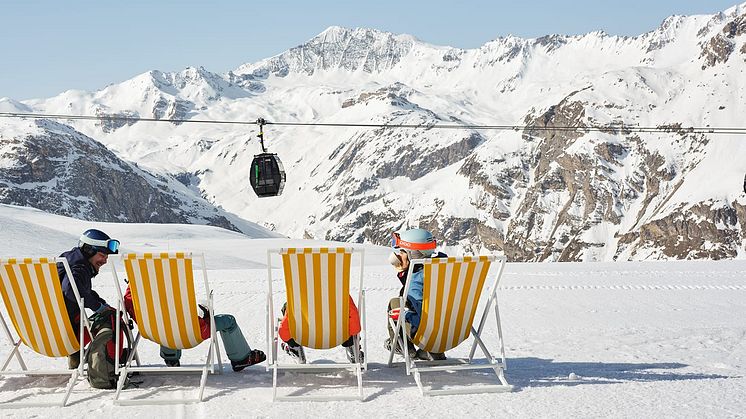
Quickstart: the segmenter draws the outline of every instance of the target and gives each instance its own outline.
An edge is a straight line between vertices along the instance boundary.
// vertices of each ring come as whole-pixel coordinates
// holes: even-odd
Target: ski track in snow
[[[746,285],[527,285],[525,286],[502,286],[498,287],[498,291],[519,291],[542,290],[568,291],[575,290],[640,290],[645,291],[668,290],[746,290]],[[377,291],[387,291],[393,293],[397,292],[401,288],[397,287],[366,287],[366,292]],[[240,294],[244,295],[257,294],[266,294],[266,291],[229,291],[221,294],[226,295],[233,295]],[[282,291],[273,291],[273,294],[282,294]],[[222,293],[215,294],[218,295]]]

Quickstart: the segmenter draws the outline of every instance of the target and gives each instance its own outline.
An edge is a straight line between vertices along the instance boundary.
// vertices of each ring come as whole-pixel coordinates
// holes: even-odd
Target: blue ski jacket
[[[416,265],[413,269],[412,278],[408,292],[407,299],[407,304],[412,309],[405,313],[405,319],[411,326],[411,332],[414,336],[419,325],[422,309],[423,292],[424,282],[424,273],[422,265]],[[397,276],[403,285],[399,295],[403,295],[404,289],[407,279],[408,271],[398,272]],[[436,258],[447,257],[446,253],[438,252],[431,257]]]

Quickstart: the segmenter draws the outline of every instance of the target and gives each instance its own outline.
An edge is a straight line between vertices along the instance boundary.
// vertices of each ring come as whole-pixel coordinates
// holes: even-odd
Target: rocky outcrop
[[[101,144],[65,125],[45,120],[36,120],[32,129],[35,133],[24,137],[0,138],[0,159],[6,162],[12,160],[14,165],[6,165],[0,176],[0,203],[34,207],[52,213],[95,221],[120,222],[186,223],[198,223],[217,226],[237,231],[237,227],[206,202],[185,194],[185,190],[177,187],[178,182],[168,178],[156,177],[120,159]]]
[[[746,238],[746,208],[736,202],[729,204],[722,202],[707,201],[693,205],[680,205],[674,211],[662,218],[643,224],[639,230],[621,235],[618,253],[628,251],[631,258],[641,254],[646,258],[658,259],[662,257],[673,259],[710,259],[714,260],[734,258]]]
[[[734,38],[738,37],[746,33],[746,14],[737,17],[733,20],[725,24],[721,32],[712,38],[703,46],[700,58],[704,58],[703,70],[714,65],[727,62],[729,58],[736,48],[736,44]]]
[[[725,63],[735,49],[735,43],[721,34],[718,34],[709,41],[703,48],[699,58],[704,58],[704,63],[701,68],[703,70],[714,66],[718,63]]]
[[[158,119],[177,120],[173,122],[174,125],[178,125],[182,124],[178,120],[182,120],[187,118],[188,113],[194,108],[194,104],[184,100],[160,98],[154,105],[152,112],[153,118]]]
[[[132,111],[123,111],[110,113],[100,108],[96,108],[95,115],[100,118],[96,123],[96,126],[100,127],[103,132],[110,133],[125,126],[130,126],[136,123],[136,118],[139,118],[139,113]]]

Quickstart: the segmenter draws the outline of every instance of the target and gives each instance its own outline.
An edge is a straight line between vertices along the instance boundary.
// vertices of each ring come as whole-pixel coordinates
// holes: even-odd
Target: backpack
[[[101,313],[97,313],[90,317],[91,325],[92,340],[86,352],[85,360],[88,366],[87,377],[90,387],[101,389],[113,389],[117,388],[118,377],[115,372],[115,341],[114,332],[116,327],[115,310],[106,310]],[[129,333],[125,333],[126,323],[120,318],[120,336],[119,361],[120,367],[125,364],[132,347]],[[127,347],[124,348],[125,339],[122,338],[126,336]]]

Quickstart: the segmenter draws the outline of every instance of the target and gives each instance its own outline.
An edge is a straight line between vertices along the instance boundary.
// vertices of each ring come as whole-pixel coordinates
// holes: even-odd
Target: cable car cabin
[[[250,183],[254,191],[258,197],[271,197],[280,195],[284,187],[286,176],[283,166],[276,154],[270,153],[263,153],[255,155],[250,168],[249,177]]]

